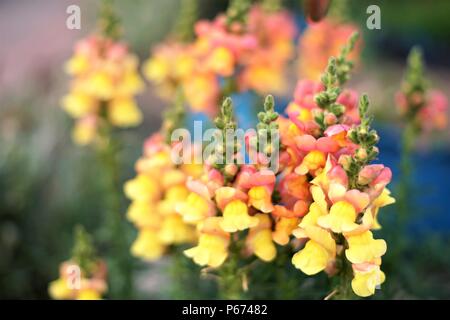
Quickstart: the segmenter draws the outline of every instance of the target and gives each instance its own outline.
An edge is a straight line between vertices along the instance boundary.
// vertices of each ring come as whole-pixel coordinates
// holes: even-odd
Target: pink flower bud
[[[331,113],[327,113],[329,114],[326,114],[325,119],[325,123],[329,126],[333,125],[337,122],[337,118],[335,114]]]

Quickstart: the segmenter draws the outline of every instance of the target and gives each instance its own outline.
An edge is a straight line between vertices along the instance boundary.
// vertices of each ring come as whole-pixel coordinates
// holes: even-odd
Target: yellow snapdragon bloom
[[[134,256],[139,257],[145,260],[154,261],[160,258],[163,254],[165,250],[165,246],[160,239],[158,235],[154,230],[150,229],[140,229],[138,235],[136,239],[132,244],[131,251]]]
[[[164,199],[158,202],[157,209],[158,213],[164,216],[169,216],[177,213],[176,208],[184,202],[188,196],[189,192],[185,186],[183,184],[177,185],[171,187],[166,190]]]
[[[76,75],[81,74],[85,72],[89,69],[90,64],[87,56],[80,54],[75,54],[74,56],[67,61],[64,67],[65,71],[69,74],[72,75]]]
[[[159,196],[160,192],[159,186],[156,180],[147,175],[140,174],[133,179],[126,182],[124,188],[125,193],[128,198],[132,200],[139,201],[151,201],[155,199]]]
[[[367,297],[372,295],[375,293],[375,289],[385,281],[385,274],[380,270],[379,266],[376,265],[368,271],[363,272],[354,270],[354,277],[351,283],[352,288],[355,293],[359,296],[363,297]]]
[[[162,57],[155,57],[146,61],[146,62],[143,67],[143,71],[145,76],[149,79],[157,83],[160,83],[164,81],[167,77],[169,73],[170,67],[170,61],[167,60]]]
[[[81,289],[77,296],[77,300],[100,300],[102,299],[101,294],[97,291],[93,289],[85,288],[87,289]]]
[[[258,225],[250,229],[246,242],[251,251],[259,258],[264,261],[268,262],[273,260],[276,256],[277,251],[272,239],[271,225],[271,221],[268,215],[264,214],[258,214],[254,216],[259,220]]]
[[[92,73],[83,83],[83,87],[86,92],[90,94],[103,100],[108,100],[112,98],[114,94],[114,86],[113,81],[109,75],[106,71],[99,70]]]
[[[304,175],[308,173],[314,173],[319,169],[324,167],[326,163],[326,157],[324,153],[318,150],[313,150],[308,153],[303,159],[302,163],[296,168],[295,172],[300,175]]]
[[[133,201],[127,211],[127,217],[129,221],[133,223],[137,226],[141,228],[159,228],[162,222],[162,218],[155,211],[155,209],[150,202],[138,201]]]
[[[181,216],[177,214],[172,214],[172,215],[165,217],[159,231],[159,237],[163,243],[168,244],[178,244],[192,242],[196,239],[196,234],[195,229],[191,226],[187,225],[183,220]]]
[[[358,224],[355,223],[357,214],[355,209],[349,202],[345,201],[339,201],[334,204],[331,207],[328,215],[322,216],[318,218],[318,224],[324,228],[330,229],[334,232],[339,233],[352,231],[358,227]]]
[[[234,232],[247,229],[251,227],[255,227],[258,223],[258,218],[250,216],[248,213],[248,207],[243,201],[239,200],[235,200],[227,204],[223,212],[223,219],[220,224],[223,230],[227,232]]]
[[[296,218],[289,218],[281,217],[276,223],[275,227],[275,231],[272,233],[273,241],[278,244],[283,246],[288,244],[290,239],[290,236],[292,233],[296,228],[298,224],[298,219]]]
[[[379,258],[386,253],[387,247],[386,242],[381,239],[376,240],[374,239],[371,231],[367,231],[363,233],[358,235],[353,235],[347,238],[347,240],[349,247],[345,252],[347,259],[351,262],[355,264],[363,263],[367,262],[371,262]]]
[[[78,92],[74,91],[63,97],[62,102],[62,106],[67,113],[71,116],[77,119],[86,116],[91,113],[96,111],[98,104],[97,100],[90,95],[86,94],[82,92]]]
[[[97,126],[88,126],[80,123],[86,118],[94,118],[99,120],[106,115],[106,122],[99,121],[98,125],[104,125],[108,123],[120,127],[128,127],[138,125],[142,120],[142,115],[134,100],[134,96],[142,91],[144,87],[144,83],[137,71],[138,63],[137,57],[131,54],[124,43],[115,42],[111,39],[94,35],[79,41],[76,46],[74,55],[65,65],[66,72],[73,77],[69,94],[62,99],[62,106],[67,113],[76,120],[76,126],[72,135],[76,144],[85,145],[94,142],[98,132]]]
[[[118,127],[126,127],[135,126],[142,122],[142,113],[135,102],[134,98],[130,97],[118,97],[113,99],[109,105],[108,114],[109,121],[114,125]]]
[[[309,275],[315,274],[326,269],[329,264],[335,259],[336,253],[336,243],[329,232],[317,226],[312,226],[308,225],[301,229],[302,231],[302,237],[311,239],[306,243],[305,247],[294,255],[292,259],[292,263],[306,274]]]
[[[395,203],[395,199],[389,195],[392,193],[386,188],[384,188],[381,194],[373,201],[372,205],[375,219],[373,223],[372,229],[376,230],[381,229],[381,226],[377,218],[378,216],[379,208]]]
[[[316,242],[310,239],[306,244],[304,248],[295,254],[292,258],[292,262],[294,266],[302,271],[308,275],[312,275],[316,274],[325,269],[328,263],[330,256],[326,249]]]
[[[177,212],[182,216],[185,222],[195,224],[201,221],[205,218],[209,216],[211,211],[211,207],[208,201],[196,193],[192,191],[187,197],[185,202],[179,204],[176,208]]]
[[[75,143],[82,146],[88,145],[94,141],[97,135],[97,127],[95,119],[88,118],[84,118],[76,122],[74,128],[72,132],[72,138]]]
[[[235,64],[235,60],[232,52],[228,48],[224,47],[218,47],[213,50],[206,63],[209,68],[216,73],[220,75],[225,77],[233,75]]]
[[[198,245],[190,249],[184,251],[184,254],[188,257],[193,259],[195,263],[201,266],[220,267],[228,256],[228,249],[230,238],[229,234],[221,230],[220,225],[223,217],[209,217],[201,224],[200,229],[201,234],[199,238]]]
[[[260,211],[264,213],[268,213],[273,211],[274,208],[272,204],[271,193],[266,186],[257,186],[251,188],[248,193],[249,198],[247,203]]]
[[[52,281],[49,285],[49,294],[52,299],[61,300],[66,299],[70,299],[73,295],[74,294],[73,290],[69,288],[68,284],[68,280],[64,278],[59,278],[56,280]]]

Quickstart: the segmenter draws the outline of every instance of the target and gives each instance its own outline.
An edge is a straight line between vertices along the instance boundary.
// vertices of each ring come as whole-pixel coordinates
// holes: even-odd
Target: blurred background
[[[54,0],[26,1],[0,0],[0,298],[46,299],[48,282],[58,277],[58,264],[71,255],[73,227],[80,222],[89,230],[98,230],[102,223],[103,208],[99,201],[104,185],[98,162],[92,150],[75,146],[70,137],[72,121],[59,106],[60,99],[67,90],[69,81],[62,68],[63,64],[70,56],[75,42],[93,30],[98,9],[98,1]],[[381,137],[380,161],[393,169],[393,192],[395,196],[399,164],[399,144],[402,125],[395,111],[394,94],[398,90],[405,67],[406,56],[413,45],[419,44],[424,50],[429,80],[450,97],[450,2],[445,0],[429,2],[418,0],[377,1],[351,0],[350,15],[364,33],[363,61],[348,86],[369,95],[375,116],[375,125]],[[383,263],[388,279],[377,298],[450,298],[450,154],[450,133],[449,129],[438,134],[421,137],[413,156],[411,203],[405,234],[388,225],[398,210],[397,204],[384,209],[380,219],[384,228],[378,235],[387,240],[389,249]],[[115,0],[130,48],[143,60],[147,58],[153,45],[163,40],[172,27],[179,5],[178,0]],[[144,113],[144,122],[139,128],[122,131],[122,182],[134,176],[134,161],[140,156],[143,140],[159,129],[161,112],[166,104],[157,97],[150,83],[145,93],[139,96],[139,104]],[[165,271],[171,261],[164,261],[151,265],[133,260],[136,268],[134,298],[162,298],[175,297],[170,290],[170,275]],[[68,30],[65,25],[67,5],[79,4],[82,14],[82,30]],[[227,0],[200,0],[201,18],[211,18],[226,8]],[[214,297],[214,290],[206,281],[200,285],[195,279],[175,279],[179,284],[196,286],[190,298]],[[367,30],[366,25],[366,7],[376,3],[381,9],[382,30]],[[300,0],[283,1],[294,13],[301,31],[306,27]],[[322,292],[315,292],[306,279],[301,285],[299,297],[319,298]],[[133,228],[128,225],[130,242],[135,237]],[[281,110],[289,97],[279,97]],[[291,74],[291,86],[295,87],[296,75]],[[124,213],[128,204],[124,197],[122,205]]]

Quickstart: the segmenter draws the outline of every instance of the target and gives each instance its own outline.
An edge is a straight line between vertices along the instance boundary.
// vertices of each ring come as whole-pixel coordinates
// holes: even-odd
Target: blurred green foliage
[[[104,221],[105,209],[102,202],[104,183],[98,158],[92,150],[75,146],[70,141],[71,120],[57,107],[60,91],[57,84],[64,81],[56,77],[47,88],[21,88],[16,93],[0,96],[0,298],[48,298],[47,287],[49,281],[57,278],[59,264],[70,257],[73,242],[72,231],[75,224],[81,224],[99,240],[103,237],[98,232]],[[450,298],[450,239],[443,236],[413,237],[406,240],[407,247],[398,254],[394,238],[395,228],[389,227],[389,215],[395,215],[395,207],[382,212],[381,221],[385,227],[379,235],[388,241],[389,249],[383,261],[383,267],[388,279],[374,298]],[[366,17],[365,8],[370,4],[379,4],[382,9],[382,31],[409,34],[421,33],[439,41],[448,41],[450,37],[449,1],[439,0],[431,2],[416,0],[376,1],[352,0],[352,17],[364,26]],[[124,25],[125,37],[141,57],[147,57],[151,45],[163,39],[172,26],[177,13],[178,0],[156,1],[139,0],[131,1],[119,0],[117,4]],[[257,265],[249,281],[248,298],[322,298],[328,294],[329,281],[323,273],[314,277],[306,277],[292,266],[287,257],[279,266],[261,263]],[[133,297],[142,298],[217,298],[217,290],[213,279],[204,279],[199,275],[200,268],[181,255],[176,261],[165,261],[169,268],[148,265],[134,260],[134,266],[143,278],[156,273],[161,281],[168,280],[168,284],[155,283],[156,290],[150,294],[142,291]],[[143,140],[159,126],[153,118],[138,130],[121,132],[123,143],[123,169],[121,181],[133,176],[133,164],[140,154]],[[226,7],[227,0],[200,0],[200,17],[211,17]],[[299,9],[299,0],[284,1],[292,8]],[[127,223],[129,242],[134,236],[133,228]],[[127,204],[124,197],[121,205],[123,214]],[[99,255],[106,250],[100,240]],[[146,101],[142,106],[149,109],[152,102]],[[62,65],[52,65],[53,70],[60,70]],[[283,271],[276,273],[270,272],[276,267]],[[41,84],[41,76],[33,82]],[[370,39],[370,32],[365,39]]]

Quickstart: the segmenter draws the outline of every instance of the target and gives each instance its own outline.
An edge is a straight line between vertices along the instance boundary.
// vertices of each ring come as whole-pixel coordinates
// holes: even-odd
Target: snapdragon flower
[[[76,45],[74,54],[66,64],[66,72],[73,77],[70,91],[62,100],[62,106],[67,113],[76,120],[73,136],[74,141],[79,145],[88,145],[96,139],[101,121],[106,121],[116,127],[130,127],[138,125],[142,120],[142,115],[135,101],[135,95],[143,91],[144,85],[137,71],[138,63],[137,57],[130,53],[126,45],[104,36],[98,35],[92,35],[79,41]]]

